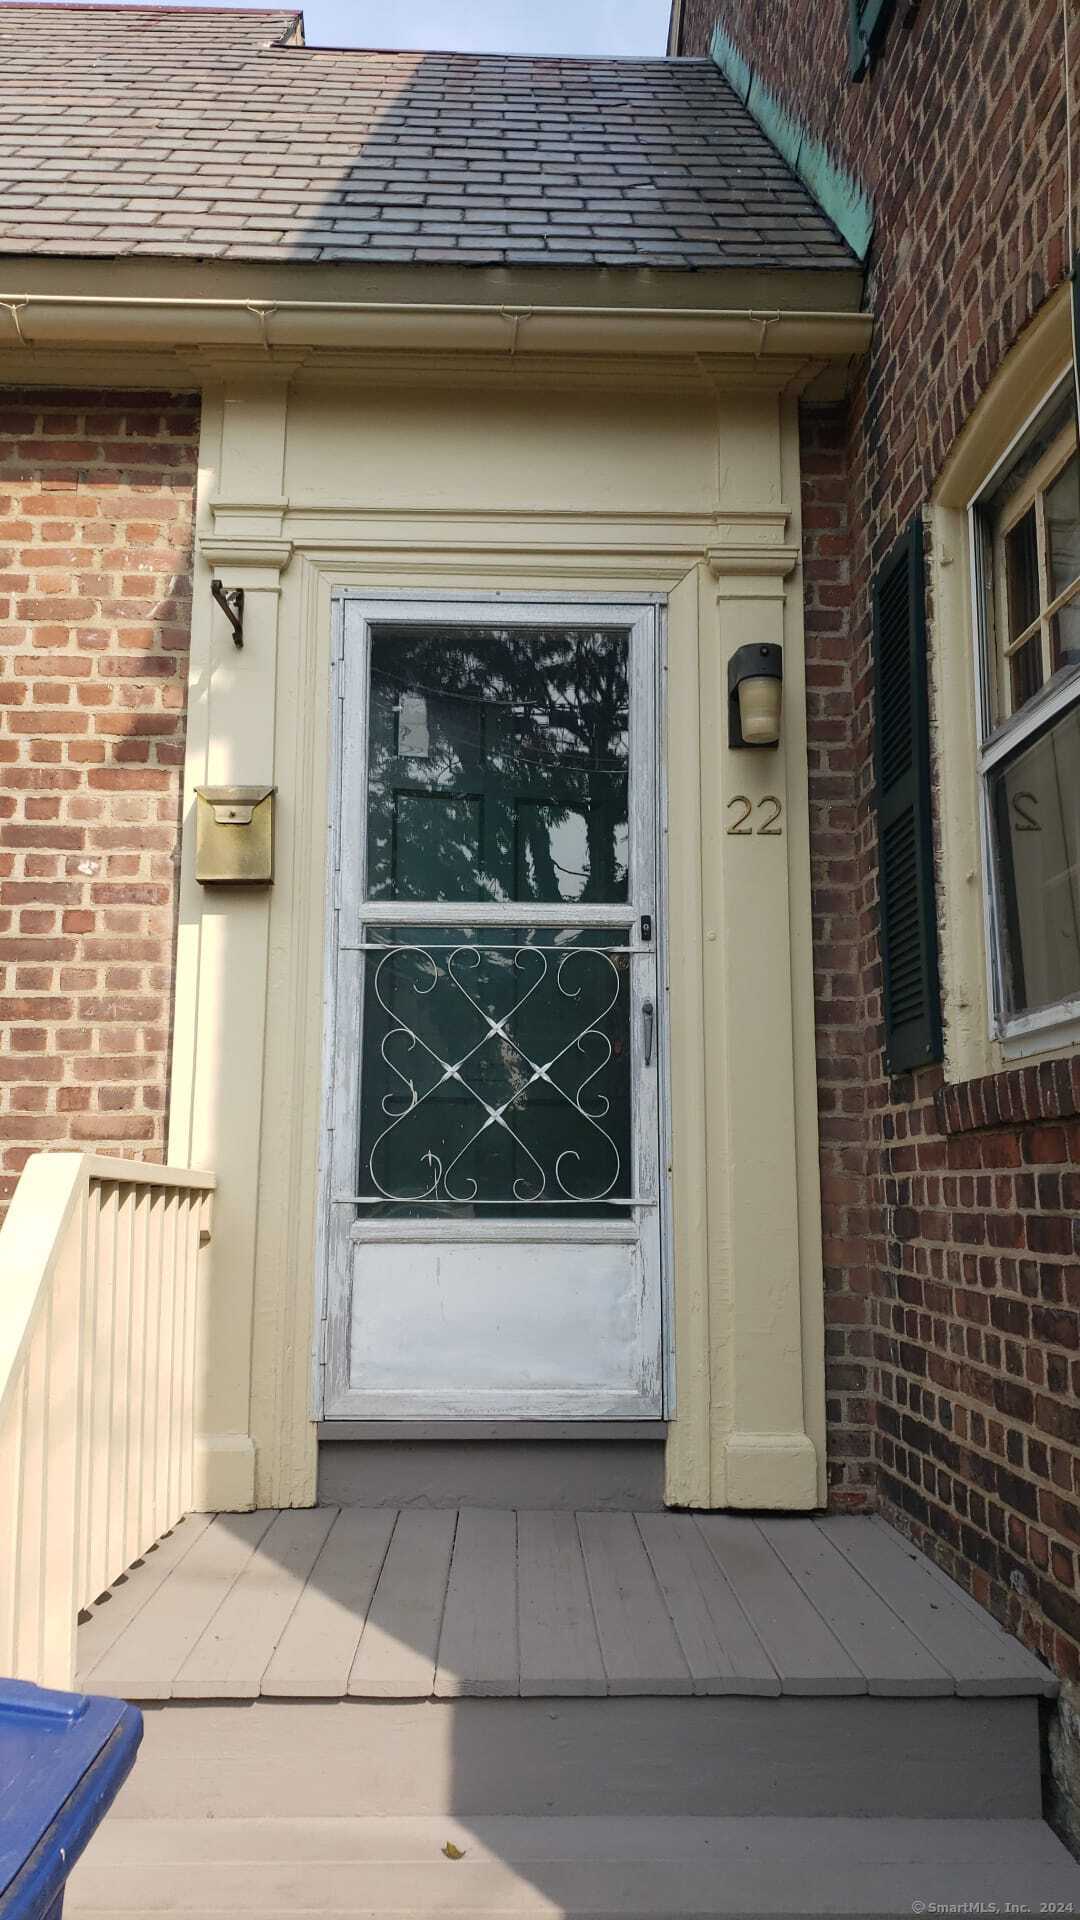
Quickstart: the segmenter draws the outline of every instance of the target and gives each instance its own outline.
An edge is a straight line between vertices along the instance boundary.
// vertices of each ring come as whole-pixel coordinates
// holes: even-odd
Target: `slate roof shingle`
[[[309,48],[297,43],[298,16],[290,9],[243,10],[10,4],[0,7],[0,253],[84,256],[172,255],[263,260],[694,268],[846,269],[855,263],[845,243],[708,60],[561,59]]]

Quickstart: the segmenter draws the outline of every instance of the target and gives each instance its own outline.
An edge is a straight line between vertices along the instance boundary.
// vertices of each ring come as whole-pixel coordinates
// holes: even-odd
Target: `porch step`
[[[80,1686],[142,1701],[147,1709],[143,1750],[111,1824],[355,1820],[356,1816],[471,1821],[568,1818],[806,1819],[1036,1821],[1041,1810],[1038,1704],[1057,1684],[1047,1670],[896,1534],[872,1520],[753,1519],[713,1514],[315,1509],[188,1519],[96,1607],[80,1634]],[[567,1911],[590,1911],[588,1894],[566,1893]],[[509,1885],[492,1879],[494,1912]]]
[[[624,1920],[719,1920],[719,1916],[863,1916],[911,1916],[920,1900],[940,1911],[1072,1911],[1080,1904],[1080,1870],[1041,1820],[968,1820],[644,1817],[592,1818],[292,1818],[109,1820],[72,1877],[66,1911],[119,1919],[173,1913],[200,1920],[224,1914],[258,1913],[266,1920],[296,1920],[307,1914],[367,1920],[429,1916],[563,1916],[583,1920],[618,1915]],[[463,1857],[450,1860],[442,1850],[449,1841]]]
[[[1047,1670],[898,1534],[871,1518],[754,1520],[717,1514],[532,1511],[508,1509],[406,1510],[324,1507],[187,1519],[96,1606],[79,1636],[79,1685],[137,1700],[343,1699],[400,1700],[590,1696],[852,1696],[986,1699],[1054,1694],[1057,1684]]]
[[[282,1817],[558,1815],[835,1816],[986,1819],[1036,1818],[1041,1811],[1038,1717],[1035,1699],[875,1699],[850,1698],[663,1698],[334,1702],[172,1703],[147,1709],[142,1752],[120,1799],[116,1818],[200,1819]]]

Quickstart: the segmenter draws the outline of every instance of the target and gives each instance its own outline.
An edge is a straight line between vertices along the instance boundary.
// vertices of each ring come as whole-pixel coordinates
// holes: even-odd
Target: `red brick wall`
[[[1080,1676],[1080,1057],[1010,1071],[930,1096],[929,1075],[893,1085],[893,1101],[883,1115],[878,1262],[879,1451],[882,1492],[916,1538],[1071,1681]]]
[[[1080,1676],[1080,1244],[1074,1213],[1080,1199],[1080,1121],[1050,1067],[940,1097],[941,1069],[890,1081],[883,1072],[872,734],[869,578],[911,516],[925,505],[950,446],[1009,349],[1062,277],[1067,254],[1062,10],[1059,0],[991,0],[975,6],[898,5],[882,54],[862,84],[848,80],[845,0],[687,0],[682,52],[703,53],[718,19],[766,84],[873,196],[877,216],[867,290],[876,318],[875,341],[831,446],[846,440],[846,483],[823,450],[821,417],[804,415],[805,580],[809,611],[814,894],[830,1362],[832,1500],[849,1505],[876,1485],[891,1514],[1069,1679]],[[1080,93],[1080,16],[1073,12],[1072,63]]]
[[[93,1147],[159,1160],[164,1149],[174,933],[179,791],[183,756],[193,500],[198,432],[198,400],[172,394],[2,389],[0,398],[0,1205],[6,1203],[27,1155],[42,1147]]]
[[[873,1330],[868,1263],[866,1035],[858,960],[857,758],[853,735],[854,710],[850,640],[851,568],[845,409],[837,408],[802,414],[802,504],[816,1021],[826,1329],[829,1503],[852,1512],[873,1503],[875,1488]]]

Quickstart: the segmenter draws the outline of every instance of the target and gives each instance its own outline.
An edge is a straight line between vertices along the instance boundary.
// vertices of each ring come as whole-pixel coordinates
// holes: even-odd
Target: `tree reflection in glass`
[[[375,899],[599,904],[626,902],[628,877],[628,639],[625,629],[524,629],[379,623],[372,634],[368,776],[368,896]]]

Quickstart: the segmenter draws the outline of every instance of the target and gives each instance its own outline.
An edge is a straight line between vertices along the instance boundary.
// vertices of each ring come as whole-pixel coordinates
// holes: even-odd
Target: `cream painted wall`
[[[278,790],[276,881],[268,894],[212,894],[194,882],[192,832],[184,834],[170,1158],[213,1167],[219,1178],[214,1277],[206,1303],[212,1362],[201,1418],[200,1504],[304,1504],[314,1498],[316,1449],[309,1391],[316,1326],[317,1155],[321,1114],[331,592],[336,586],[654,591],[668,596],[668,916],[673,1155],[677,1409],[668,1437],[668,1500],[680,1505],[810,1508],[824,1499],[824,1380],[798,509],[798,443],[791,363],[688,369],[636,392],[633,374],[547,376],[542,391],[473,373],[464,387],[432,369],[423,383],[240,366],[207,389],[200,482],[185,825],[196,783],[275,780]],[[777,753],[732,753],[726,746],[726,659],[738,644],[758,638],[785,646],[784,742]],[[211,573],[247,591],[246,644],[239,653],[209,595]],[[757,828],[781,806],[781,833],[733,833],[746,795]]]

